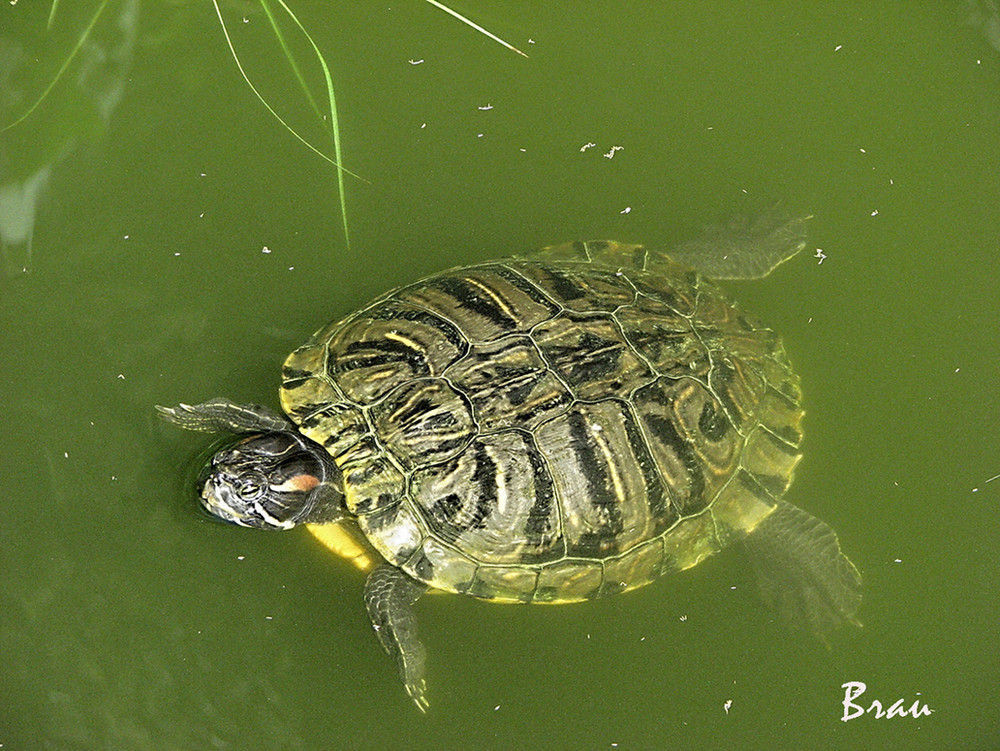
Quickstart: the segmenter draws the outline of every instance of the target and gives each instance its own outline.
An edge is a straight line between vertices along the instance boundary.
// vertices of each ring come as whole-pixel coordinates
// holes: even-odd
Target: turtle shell
[[[355,313],[322,329],[285,361],[280,401],[304,434],[325,446],[342,470],[346,502],[361,531],[386,560],[433,587],[502,601],[569,602],[632,589],[671,571],[688,568],[751,532],[777,506],[800,456],[800,387],[776,335],[741,312],[699,273],[662,258],[651,265],[640,247],[603,242],[597,255],[582,244],[555,247],[530,258],[474,265],[443,272],[386,294]]]

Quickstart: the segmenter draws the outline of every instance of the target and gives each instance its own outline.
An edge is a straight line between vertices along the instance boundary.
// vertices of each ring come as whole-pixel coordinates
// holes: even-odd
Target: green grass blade
[[[342,147],[332,77],[324,56],[312,38],[296,16],[283,0],[278,0],[279,3],[292,19],[301,31],[312,47],[322,68],[326,85],[329,107],[331,128],[334,142],[334,150],[337,169],[337,178],[342,220],[347,246],[350,247],[346,207],[346,197],[344,181],[344,169],[340,166],[342,162]],[[300,78],[300,83],[305,86],[304,80]]]
[[[51,30],[54,20],[59,0],[53,0],[50,10],[50,12],[47,23],[47,30]]]
[[[435,0],[425,0],[430,4],[440,9],[505,47],[525,57],[529,57],[525,53],[498,37],[488,31],[452,9]]]
[[[29,117],[49,94],[61,78],[87,39],[107,4],[108,0],[103,0],[74,47],[57,72],[55,76],[36,101],[17,119],[0,129],[0,134],[16,126]],[[51,23],[55,10],[55,2],[49,16]]]
[[[236,52],[224,20],[220,11],[217,0],[212,0],[214,5],[228,45],[241,76],[262,104],[283,127],[305,146],[319,157],[350,175],[367,183],[364,178],[347,169],[342,167],[334,160],[312,145],[296,131],[280,116],[260,93],[250,80],[243,67]]]
[[[311,91],[306,83],[305,79],[291,50],[287,43],[283,32],[275,17],[267,0],[260,0],[263,9],[271,25],[273,31],[299,83],[302,90],[314,112],[322,119],[322,114]]]

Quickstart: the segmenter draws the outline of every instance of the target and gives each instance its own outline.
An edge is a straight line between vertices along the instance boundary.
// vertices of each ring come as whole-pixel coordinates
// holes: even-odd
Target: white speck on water
[[[68,452],[64,452],[64,458],[67,458],[68,460]]]
[[[423,59],[415,60],[411,58],[407,61],[412,65],[418,65],[423,63],[426,61]]]
[[[271,249],[266,246],[263,246],[261,252],[264,254],[269,254],[272,252]]]
[[[240,555],[238,557],[237,555],[237,560],[242,561],[246,558],[244,557],[246,556]]]
[[[477,107],[478,110],[483,111],[488,111],[493,109],[493,105],[488,103],[488,104],[480,106]]]
[[[592,142],[585,143],[580,149],[581,152],[584,152],[589,149],[592,148],[596,147],[596,144]]]
[[[616,152],[624,149],[624,146],[616,145],[611,147],[609,151],[604,154],[604,158],[612,159]]]
[[[629,214],[632,210],[630,206],[628,206],[619,212],[621,214]]]
[[[724,704],[724,709],[727,715],[728,715],[731,707],[733,703],[733,699],[727,699]]]
[[[125,377],[123,373],[119,373],[117,376],[117,378],[121,380],[125,380]]]
[[[983,484],[989,483],[994,481],[1000,479],[1000,474],[998,474],[985,480]],[[972,488],[972,492],[979,492],[979,487]]]
[[[494,707],[494,711],[498,711],[499,710],[501,705],[500,706],[499,704]]]
[[[865,149],[864,148],[860,148],[859,151],[864,154],[867,153]]]
[[[843,45],[837,45],[834,49],[835,52],[839,51],[842,49]]]
[[[898,558],[896,558],[895,560],[894,558],[894,563],[898,563],[896,564],[902,563],[902,560]]]
[[[814,257],[818,259],[818,265],[822,263],[827,257],[823,250],[817,247]]]
[[[688,616],[685,614],[678,617],[681,622],[685,622],[688,620]]]

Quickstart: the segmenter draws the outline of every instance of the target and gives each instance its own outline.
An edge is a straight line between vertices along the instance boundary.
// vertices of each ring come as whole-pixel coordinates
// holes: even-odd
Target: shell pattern
[[[388,293],[361,310],[322,329],[285,361],[281,405],[306,436],[324,445],[342,470],[347,505],[365,536],[388,561],[435,588],[507,601],[566,602],[619,592],[648,583],[666,572],[688,568],[752,531],[773,509],[786,489],[800,455],[800,390],[778,338],[727,301],[716,287],[695,272],[660,256],[653,264],[641,246],[579,243],[547,249],[533,257],[456,268]]]

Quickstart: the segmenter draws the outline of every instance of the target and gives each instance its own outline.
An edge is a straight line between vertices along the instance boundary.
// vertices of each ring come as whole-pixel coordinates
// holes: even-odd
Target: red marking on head
[[[288,478],[283,485],[283,489],[289,489],[302,492],[309,491],[313,489],[320,484],[320,480],[314,475],[306,473],[302,473]]]

